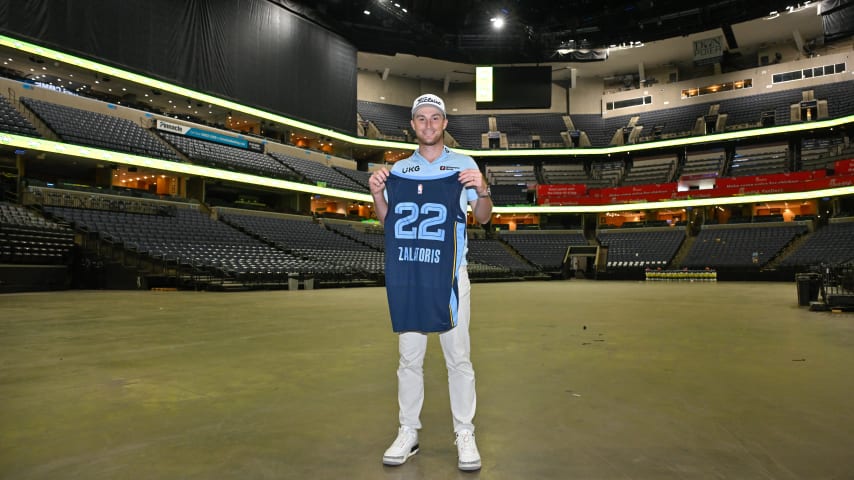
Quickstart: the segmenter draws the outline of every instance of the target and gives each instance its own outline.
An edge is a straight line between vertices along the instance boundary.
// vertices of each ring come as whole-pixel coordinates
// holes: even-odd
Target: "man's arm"
[[[487,183],[480,171],[477,169],[468,169],[460,172],[459,178],[461,183],[467,188],[474,188],[478,196],[477,200],[468,202],[472,208],[475,218],[479,223],[484,224],[488,223],[491,219],[493,204],[489,192]]]
[[[493,205],[491,199],[488,195],[484,197],[479,197],[476,201],[470,202],[471,203],[475,219],[481,224],[487,224],[491,219]]]
[[[389,170],[383,167],[372,174],[369,180],[370,191],[374,201],[374,209],[378,220],[383,223],[387,214],[388,208],[388,204],[384,194],[386,181],[389,174]]]

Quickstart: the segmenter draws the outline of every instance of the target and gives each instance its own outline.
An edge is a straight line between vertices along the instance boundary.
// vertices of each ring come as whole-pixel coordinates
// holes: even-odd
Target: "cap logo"
[[[443,100],[439,97],[435,95],[431,94],[426,94],[419,97],[414,101],[412,109],[412,114],[415,115],[416,111],[421,107],[429,105],[434,107],[438,109],[445,115],[445,106]]]
[[[419,98],[417,101],[417,106],[419,106],[426,103],[430,103],[435,105],[439,107],[443,107],[441,101],[437,101],[437,100],[430,97],[426,97],[424,98]]]

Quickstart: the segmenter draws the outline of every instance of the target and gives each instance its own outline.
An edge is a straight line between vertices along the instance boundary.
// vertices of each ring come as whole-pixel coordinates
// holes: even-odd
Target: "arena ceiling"
[[[592,49],[635,42],[650,42],[719,28],[767,16],[773,11],[783,12],[808,2],[765,0],[720,0],[700,3],[668,0],[311,0],[271,0],[342,35],[363,52],[391,55],[400,53],[470,64],[487,63],[500,64],[549,62],[559,60],[557,50],[563,46]],[[502,30],[492,28],[498,17],[506,22]]]

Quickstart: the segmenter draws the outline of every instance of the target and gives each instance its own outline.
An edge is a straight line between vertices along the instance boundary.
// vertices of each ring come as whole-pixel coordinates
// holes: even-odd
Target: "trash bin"
[[[809,306],[811,301],[817,301],[821,283],[821,275],[817,273],[802,273],[796,275],[796,281],[798,301],[798,306]]]

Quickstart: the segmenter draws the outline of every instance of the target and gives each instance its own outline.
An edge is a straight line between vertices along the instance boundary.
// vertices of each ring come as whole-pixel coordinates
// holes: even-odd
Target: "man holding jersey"
[[[470,358],[469,322],[470,318],[470,285],[466,269],[467,242],[465,229],[466,207],[470,206],[477,221],[483,224],[490,221],[492,208],[489,188],[477,165],[471,157],[452,152],[444,144],[444,133],[448,123],[443,99],[428,93],[418,97],[413,103],[411,125],[417,137],[418,148],[410,157],[397,162],[390,170],[383,168],[372,173],[369,183],[378,219],[386,225],[386,283],[393,329],[399,336],[398,394],[400,426],[397,437],[383,455],[383,464],[400,465],[419,450],[418,433],[424,396],[423,364],[429,332],[438,333],[448,371],[449,393],[458,453],[458,467],[462,470],[477,470],[481,468],[481,460],[475,441],[473,420],[476,408],[475,377]]]

